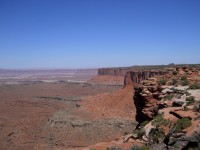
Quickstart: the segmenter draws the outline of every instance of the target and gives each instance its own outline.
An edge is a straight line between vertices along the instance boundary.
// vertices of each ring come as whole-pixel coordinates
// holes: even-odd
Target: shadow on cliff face
[[[139,89],[135,88],[135,93],[133,97],[133,101],[136,109],[136,114],[135,119],[139,124],[147,120],[151,121],[150,120],[152,119],[150,118],[145,114],[142,112],[144,111],[142,111],[145,106],[145,105],[147,102],[147,100],[140,96],[139,93]]]

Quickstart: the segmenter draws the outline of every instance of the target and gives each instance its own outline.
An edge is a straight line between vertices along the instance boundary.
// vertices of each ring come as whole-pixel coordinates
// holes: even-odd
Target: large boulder
[[[185,99],[174,99],[172,103],[172,106],[175,107],[179,107],[184,106],[182,105],[186,103]]]

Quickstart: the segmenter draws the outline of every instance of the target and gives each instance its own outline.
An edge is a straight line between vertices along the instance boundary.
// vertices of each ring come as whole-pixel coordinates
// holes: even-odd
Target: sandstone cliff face
[[[99,69],[98,70],[98,75],[105,75],[120,76],[126,76],[124,75],[128,72],[126,71],[130,71],[130,68],[101,68]]]
[[[125,76],[124,81],[124,85],[130,85],[134,83],[138,84],[140,81],[145,80],[152,77],[157,76],[159,76],[164,75],[169,73],[166,71],[157,71],[151,70],[153,71],[149,70],[151,71],[147,70],[149,71],[128,71]]]

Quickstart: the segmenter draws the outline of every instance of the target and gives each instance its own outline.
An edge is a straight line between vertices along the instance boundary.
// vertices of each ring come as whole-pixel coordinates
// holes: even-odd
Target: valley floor
[[[125,132],[130,132],[135,128],[134,115],[134,109],[130,102],[132,103],[133,91],[132,89],[122,89],[122,86],[93,85],[85,83],[77,83],[60,82],[56,83],[35,83],[11,85],[0,85],[0,143],[1,149],[14,149],[18,150],[25,149],[68,149],[83,148],[101,142],[108,142],[118,137],[123,136]]]

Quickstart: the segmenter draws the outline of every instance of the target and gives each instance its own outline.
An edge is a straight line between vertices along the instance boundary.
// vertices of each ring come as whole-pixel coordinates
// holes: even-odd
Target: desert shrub
[[[145,121],[141,123],[140,126],[143,127],[149,123],[149,121]]]
[[[171,125],[171,121],[168,119],[166,119],[162,116],[164,115],[158,115],[155,117],[154,118],[151,123],[152,123],[152,125],[156,127],[159,126],[157,127],[166,126],[164,127],[169,126]]]
[[[172,85],[177,85],[177,83],[178,83],[176,79],[173,79],[172,81]]]
[[[192,96],[190,96],[186,98],[187,104],[188,105],[190,105],[194,103],[195,101],[194,97]]]
[[[177,75],[179,73],[177,71],[173,71],[173,75]]]
[[[132,150],[141,150],[139,146],[133,146],[129,149]]]
[[[144,134],[145,136],[145,132],[144,128],[140,128],[142,129],[138,130],[137,136],[139,136],[137,137],[141,139]]]
[[[149,148],[145,145],[144,145],[140,147],[141,149],[142,150],[149,150]]]
[[[182,77],[181,78],[182,82],[183,80],[187,80],[188,79],[184,76]]]
[[[163,127],[169,126],[170,128],[171,124],[171,121],[168,119],[166,119],[162,116],[164,115],[157,115],[151,122],[151,124],[155,127],[151,129],[149,133],[149,142],[152,143],[159,143],[163,141],[165,137],[165,133],[164,132]]]
[[[192,124],[189,118],[181,118],[183,119],[179,119],[176,124],[175,124],[173,128],[175,133],[181,132],[182,130],[192,125]]]
[[[184,86],[189,84],[189,83],[188,79],[184,76],[181,78],[182,82],[183,87]]]
[[[136,134],[137,134],[137,138],[141,139],[143,135],[145,135],[146,132],[145,132],[144,128],[140,128],[142,129],[137,129],[133,132]]]
[[[149,139],[151,143],[159,143],[163,141],[165,137],[165,134],[163,129],[161,128],[152,128],[149,133]]]
[[[187,79],[182,81],[182,86],[185,86],[189,84],[189,81]]]
[[[124,135],[128,135],[128,132],[126,131],[125,130]]]
[[[183,109],[184,111],[188,111],[188,107],[186,106],[184,106]]]
[[[166,80],[164,79],[160,79],[159,83],[162,85],[166,85]]]
[[[171,100],[174,96],[174,94],[167,94],[164,98],[164,100]]]
[[[138,146],[133,146],[129,149],[132,150],[149,150],[149,148],[145,145],[144,145],[140,147]]]
[[[122,150],[122,148],[114,146],[110,147],[107,147],[107,150]]]
[[[194,111],[196,112],[200,112],[200,105],[194,105],[193,108]]]
[[[196,84],[193,84],[189,86],[189,89],[200,89],[200,85]]]

